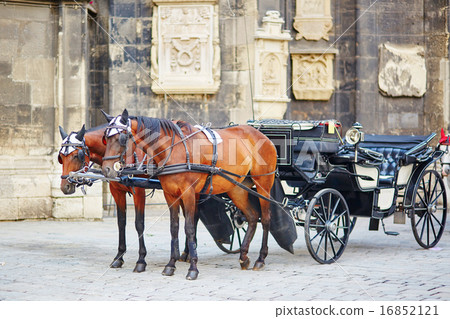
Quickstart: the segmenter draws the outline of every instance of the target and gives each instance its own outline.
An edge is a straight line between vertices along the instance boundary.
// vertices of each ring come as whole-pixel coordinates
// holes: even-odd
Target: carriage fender
[[[435,151],[431,157],[425,161],[420,163],[415,169],[407,185],[405,193],[404,204],[403,204],[405,208],[411,208],[414,192],[416,185],[428,167],[430,166],[443,156],[443,151]]]
[[[294,254],[293,244],[297,238],[297,232],[295,224],[293,219],[289,212],[281,204],[277,204],[271,203],[270,205],[271,211],[270,232],[280,247],[284,249],[293,254]],[[275,178],[275,180],[271,190],[271,197],[277,201],[281,203],[285,196],[285,194],[279,178]]]

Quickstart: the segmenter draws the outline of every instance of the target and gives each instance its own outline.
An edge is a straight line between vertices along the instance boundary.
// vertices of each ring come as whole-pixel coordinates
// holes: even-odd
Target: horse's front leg
[[[196,228],[198,220],[196,216],[197,212],[196,209],[197,205],[196,197],[193,189],[184,192],[184,196],[182,198],[184,210],[185,220],[185,233],[188,247],[189,251],[190,261],[190,267],[187,274],[186,279],[189,280],[193,280],[197,279],[199,272],[197,266],[198,260],[197,251],[196,232]]]
[[[119,235],[118,253],[117,254],[110,266],[112,268],[121,268],[124,263],[123,255],[125,254],[126,250],[126,240],[125,236],[126,220],[126,193],[119,189],[118,190],[112,182],[110,188],[111,193],[116,203],[117,211],[117,219]]]
[[[137,272],[139,273],[145,271],[147,265],[145,259],[147,252],[145,245],[144,235],[145,225],[145,220],[144,222],[145,214],[145,189],[141,188],[135,188],[133,196],[134,200],[135,208],[135,227],[138,234],[139,246],[139,257],[133,272]]]
[[[163,270],[162,274],[166,276],[171,276],[174,274],[176,267],[175,268],[176,261],[180,258],[178,234],[179,230],[179,207],[180,203],[179,199],[175,198],[168,194],[164,193],[168,206],[169,204],[170,216],[170,221],[171,243],[171,254],[170,259],[168,263]]]
[[[189,249],[188,240],[186,237],[185,243],[185,247],[183,252],[181,255],[179,260],[185,262],[189,262],[190,260]],[[197,228],[199,219],[199,215],[197,214],[195,214],[195,221],[194,219],[195,225],[195,243],[197,243],[197,236],[196,238],[197,232]]]

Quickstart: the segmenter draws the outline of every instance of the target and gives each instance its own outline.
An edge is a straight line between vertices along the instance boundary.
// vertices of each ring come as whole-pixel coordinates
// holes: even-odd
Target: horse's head
[[[450,135],[445,135],[444,130],[442,127],[441,131],[441,135],[439,143],[440,144],[439,146],[440,150],[441,150],[445,152],[441,159],[442,174],[445,178],[446,177],[450,174],[450,152],[449,148],[450,144]]]
[[[102,168],[103,174],[107,177],[112,178],[117,177],[119,171],[126,162],[127,158],[133,154],[136,144],[131,142],[133,139],[133,134],[131,124],[131,120],[128,115],[128,111],[125,109],[122,114],[114,118],[109,117],[104,113],[109,121],[109,124],[106,130],[103,138],[103,142],[106,146],[105,155],[103,159]]]
[[[68,177],[70,172],[78,171],[84,168],[86,168],[89,163],[89,151],[85,144],[84,138],[85,132],[85,126],[83,125],[82,129],[78,132],[74,132],[67,134],[62,127],[59,127],[60,133],[63,140],[60,151],[58,155],[58,161],[63,166],[62,170],[61,183],[60,187],[62,192],[67,195],[75,193],[75,185],[69,182]]]

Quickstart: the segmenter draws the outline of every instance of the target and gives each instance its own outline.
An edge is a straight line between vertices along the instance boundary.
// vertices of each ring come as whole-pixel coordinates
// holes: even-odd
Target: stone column
[[[263,28],[256,30],[255,41],[255,63],[254,106],[256,119],[269,118],[282,119],[287,109],[287,103],[291,100],[286,96],[287,86],[287,70],[288,48],[288,41],[292,40],[289,31],[280,29],[284,22],[278,11],[267,11],[266,15],[263,19]]]
[[[59,11],[59,30],[57,41],[57,66],[56,113],[54,127],[54,136],[55,152],[52,156],[52,164],[53,174],[49,175],[51,179],[53,206],[52,216],[56,218],[102,218],[103,213],[102,200],[102,188],[100,183],[88,188],[85,196],[78,188],[75,194],[69,196],[62,193],[60,189],[61,175],[61,166],[57,160],[61,139],[58,128],[60,124],[67,132],[78,131],[86,121],[87,101],[87,57],[86,53],[87,47],[87,15],[86,11],[77,6],[62,4]]]

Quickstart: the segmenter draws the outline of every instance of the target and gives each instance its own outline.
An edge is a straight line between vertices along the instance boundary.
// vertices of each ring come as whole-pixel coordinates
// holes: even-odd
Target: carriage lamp
[[[361,124],[357,122],[353,124],[352,128],[349,129],[346,133],[345,138],[348,143],[352,145],[358,144],[360,142],[364,141],[364,132],[361,131],[362,127],[363,128]]]

